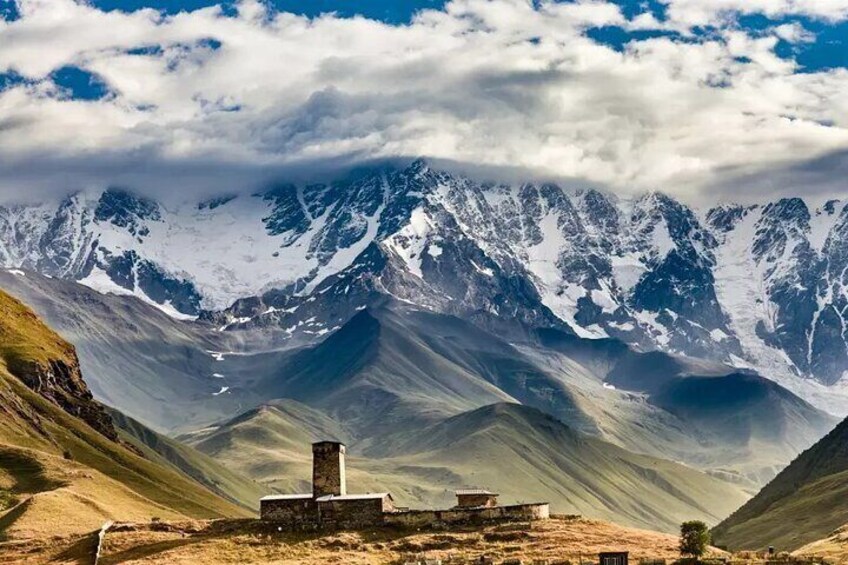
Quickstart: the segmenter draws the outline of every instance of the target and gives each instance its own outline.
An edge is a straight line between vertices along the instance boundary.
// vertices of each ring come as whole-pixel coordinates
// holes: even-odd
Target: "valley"
[[[199,204],[193,213],[112,189],[97,197],[71,195],[55,213],[49,208],[0,208],[12,239],[2,239],[0,281],[7,307],[6,404],[21,407],[2,423],[4,504],[0,520],[6,544],[32,544],[48,535],[51,514],[61,511],[77,517],[55,533],[86,548],[89,534],[110,519],[135,524],[111,540],[122,560],[149,542],[156,547],[138,558],[191,560],[200,546],[226,561],[234,546],[254,546],[257,525],[207,522],[252,516],[263,494],[308,490],[311,441],[330,438],[347,443],[351,460],[350,485],[359,492],[389,491],[404,507],[450,507],[454,488],[480,485],[499,491],[505,503],[547,500],[556,515],[586,516],[568,525],[652,530],[671,539],[683,520],[701,520],[713,527],[716,541],[733,549],[798,548],[823,542],[848,520],[837,499],[843,467],[822,467],[818,441],[837,426],[843,414],[840,343],[819,341],[834,335],[827,308],[814,314],[806,351],[797,350],[791,328],[803,323],[778,300],[801,277],[820,277],[820,261],[836,262],[841,213],[834,202],[808,216],[804,202],[712,209],[703,215],[659,193],[624,203],[594,191],[566,192],[553,185],[496,186],[476,183],[418,162],[403,168],[361,172],[345,182],[321,187],[282,186],[262,193]],[[199,233],[247,222],[254,226],[219,249],[225,263],[168,255],[163,242],[193,244]],[[746,321],[728,314],[732,297],[750,296],[732,269],[753,271],[769,302],[767,316],[754,307]],[[832,509],[793,534],[791,517],[820,506]],[[839,312],[837,277],[815,299]],[[224,264],[244,246],[273,255]],[[736,228],[756,234],[749,250],[732,238]],[[366,559],[395,558],[362,540]],[[186,549],[168,535],[197,539]],[[315,538],[305,546],[318,553],[326,540]],[[195,525],[154,528],[154,523]]]
[[[527,496],[550,501],[558,514],[581,514],[632,526],[673,532],[681,521],[694,517],[715,524],[740,506],[780,469],[783,458],[791,458],[834,424],[836,420],[764,378],[740,374],[720,365],[659,353],[643,354],[616,340],[591,340],[555,329],[541,331],[515,346],[476,326],[449,315],[423,311],[385,298],[357,314],[341,328],[317,344],[298,348],[249,353],[246,339],[237,353],[232,333],[212,331],[202,324],[175,320],[133,297],[104,296],[79,285],[32,274],[6,276],[9,288],[27,297],[44,315],[77,336],[83,357],[95,351],[91,372],[99,375],[99,387],[125,388],[122,374],[101,362],[140,347],[125,336],[89,331],[116,321],[183,340],[183,359],[160,353],[174,348],[173,341],[148,354],[184,371],[185,390],[151,385],[168,406],[182,406],[183,424],[169,429],[176,441],[164,437],[117,411],[110,413],[121,436],[153,460],[175,466],[200,483],[236,500],[257,499],[260,488],[282,492],[302,490],[309,478],[310,442],[328,436],[346,441],[356,462],[349,481],[360,491],[388,489],[407,505],[424,508],[446,506],[456,485],[483,484],[502,492],[506,502],[521,502]],[[211,371],[223,371],[230,386],[214,413],[218,379]],[[68,324],[83,303],[90,325]],[[713,386],[731,399],[703,404]],[[518,494],[512,481],[515,476],[526,477]],[[147,379],[180,374],[146,372]],[[122,322],[120,312],[134,312]],[[62,302],[49,298],[61,292]]]

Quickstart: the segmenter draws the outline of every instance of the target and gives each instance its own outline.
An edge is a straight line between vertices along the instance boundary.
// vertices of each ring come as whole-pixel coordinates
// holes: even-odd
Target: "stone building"
[[[457,507],[462,508],[489,507],[494,507],[498,506],[497,498],[499,495],[484,489],[461,489],[454,491],[457,498]]]
[[[273,495],[264,497],[260,500],[260,512],[262,519],[277,521],[293,527],[325,526],[330,527],[351,528],[374,525],[381,522],[383,513],[394,511],[393,502],[390,493],[347,494],[346,487],[345,458],[346,446],[340,442],[323,441],[312,444],[313,457],[312,494]]]
[[[329,495],[340,496],[346,495],[346,481],[345,462],[346,446],[339,442],[323,441],[312,444],[313,460],[313,474],[312,479],[313,495],[317,498]]]
[[[525,504],[512,506],[497,506],[497,494],[481,489],[456,490],[458,505],[451,510],[412,510],[397,508],[391,495],[387,493],[348,494],[346,488],[345,461],[346,447],[340,442],[321,441],[313,444],[312,493],[264,496],[260,501],[260,515],[263,520],[273,521],[289,529],[339,528],[350,529],[379,526],[414,527],[435,527],[503,521],[547,519],[549,515],[548,503]]]
[[[329,495],[316,499],[319,506],[319,514],[322,525],[333,527],[341,527],[346,528],[378,525],[382,523],[383,515],[394,511],[392,496],[388,493],[372,493],[374,494],[345,495],[339,496]]]

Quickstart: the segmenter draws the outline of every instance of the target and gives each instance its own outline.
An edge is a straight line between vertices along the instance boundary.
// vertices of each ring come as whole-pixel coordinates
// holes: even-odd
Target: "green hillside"
[[[108,415],[92,398],[82,378],[74,349],[37,319],[31,311],[0,290],[0,417],[0,520],[0,537],[24,537],[51,532],[92,530],[108,519],[149,519],[153,517],[201,517],[248,516],[251,512],[218,496],[177,470],[145,458],[136,450],[116,439],[116,432]]]
[[[348,442],[350,438],[340,425],[323,414],[294,401],[277,401],[261,406],[218,426],[178,438],[226,466],[265,484],[285,490],[302,489],[306,492],[310,492],[311,443],[328,438]]]
[[[484,403],[512,400],[510,395],[454,359],[430,348],[413,323],[388,310],[381,310],[378,316],[366,310],[358,314],[340,330],[316,347],[300,352],[268,378],[263,385],[263,396],[271,398],[290,398],[326,411],[357,435],[374,435],[392,427],[422,425],[444,416],[458,413]]]
[[[556,330],[541,330],[531,342],[512,343],[457,317],[424,312],[389,299],[366,309],[321,343],[307,347],[287,342],[284,350],[263,330],[224,332],[201,323],[183,323],[132,297],[103,295],[74,283],[32,275],[21,277],[0,273],[0,283],[45,317],[78,347],[86,377],[96,397],[158,432],[174,436],[209,427],[279,398],[289,398],[329,415],[363,446],[397,431],[417,429],[494,402],[517,402],[550,413],[571,428],[638,453],[681,462],[735,482],[752,495],[793,458],[830,430],[836,422],[766,379],[731,372],[726,366],[659,353],[638,353],[616,339],[588,340]]]
[[[740,489],[689,467],[661,459],[635,454],[614,445],[576,432],[558,420],[533,408],[514,404],[496,404],[459,415],[420,431],[403,433],[386,439],[380,448],[396,454],[390,459],[402,467],[447,468],[463,478],[464,484],[497,489],[507,502],[548,500],[557,513],[576,513],[636,526],[647,526],[665,531],[674,531],[684,519],[693,517],[715,523],[747,498]]]
[[[107,409],[122,439],[143,453],[146,458],[177,469],[222,497],[254,511],[258,511],[260,498],[273,492],[255,481],[233,472],[213,458],[185,444],[157,433],[138,422],[112,409]]]
[[[332,436],[349,442],[348,484],[351,492],[390,490],[400,504],[416,507],[446,507],[454,504],[453,489],[474,484],[500,491],[504,502],[550,501],[555,512],[582,514],[626,524],[673,531],[684,518],[699,518],[715,523],[747,499],[740,488],[683,465],[633,453],[575,431],[538,410],[517,404],[497,404],[468,411],[423,428],[411,429],[363,441],[343,436],[330,419],[296,403],[287,401],[255,410],[221,426],[193,445],[238,470],[285,492],[309,492],[311,441]],[[322,422],[321,427],[307,426],[306,422]],[[311,413],[309,420],[299,417]]]
[[[816,540],[829,536],[834,530],[848,523],[848,420],[845,420],[813,447],[803,453],[744,506],[715,528],[714,535],[717,541],[732,548],[762,548],[772,545],[782,550],[793,550]]]

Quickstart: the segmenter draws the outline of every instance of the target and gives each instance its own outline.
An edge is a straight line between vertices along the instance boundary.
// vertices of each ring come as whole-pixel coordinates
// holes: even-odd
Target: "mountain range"
[[[445,504],[446,493],[458,485],[476,483],[475,468],[460,464],[459,454],[473,450],[450,451],[460,437],[491,437],[477,448],[480,458],[499,463],[493,468],[543,464],[551,478],[538,477],[533,493],[553,500],[561,511],[590,512],[589,504],[573,497],[576,491],[604,492],[592,514],[671,531],[675,521],[694,515],[716,523],[834,425],[835,419],[768,379],[723,365],[660,352],[641,352],[614,338],[588,339],[558,328],[538,329],[523,342],[511,342],[471,322],[385,297],[360,310],[338,330],[315,343],[286,349],[244,350],[254,331],[222,332],[212,325],[175,319],[133,296],[104,295],[79,284],[36,274],[0,273],[0,285],[27,302],[79,346],[83,366],[97,395],[139,422],[172,435],[242,475],[283,491],[304,488],[308,479],[310,441],[327,436],[344,440],[367,471],[363,489],[389,488],[409,502],[427,506]],[[573,469],[562,449],[587,462],[599,456],[578,454],[583,446],[603,446],[604,460],[596,466],[597,476]],[[649,484],[674,484],[674,514],[652,506]],[[629,484],[645,483],[631,499],[613,491],[611,477],[635,466],[644,469],[625,481]],[[452,441],[439,450],[410,440],[425,430],[451,430]],[[484,479],[517,498],[523,493],[506,474]],[[566,437],[578,447],[559,446]],[[129,364],[134,350],[140,359]],[[493,430],[504,431],[497,442]]]
[[[252,194],[227,194],[197,202],[161,203],[119,188],[73,194],[55,202],[0,206],[0,265],[78,281],[99,290],[138,296],[176,317],[201,318],[226,331],[261,328],[272,342],[310,343],[337,329],[378,293],[517,336],[528,327],[563,328],[585,338],[615,338],[643,350],[659,350],[755,370],[834,414],[844,415],[848,353],[844,332],[846,311],[845,274],[848,263],[848,210],[845,202],[789,198],[747,205],[727,204],[695,208],[658,192],[626,200],[595,190],[573,190],[546,183],[506,184],[480,182],[468,176],[437,169],[420,159],[404,167],[381,166],[359,170],[340,181],[318,184],[277,184]]]
[[[347,437],[362,458],[352,459],[352,485],[391,487],[399,498],[423,504],[443,499],[459,481],[481,480],[506,490],[505,498],[551,496],[562,510],[588,512],[630,523],[652,523],[669,530],[684,516],[694,515],[715,521],[746,499],[743,491],[732,483],[681,464],[637,454],[573,430],[549,414],[512,402],[495,403],[445,418],[435,417],[427,430],[397,424],[369,445],[347,434],[358,428],[339,424],[318,410],[290,400],[268,403],[212,428],[197,431],[177,441],[159,435],[138,422],[94,400],[83,378],[74,348],[49,329],[30,310],[4,293],[0,293],[0,339],[0,391],[5,409],[0,416],[0,451],[3,455],[0,524],[5,540],[91,531],[112,518],[132,519],[239,516],[248,514],[241,501],[255,502],[267,487],[288,487],[309,481],[309,440],[315,437]],[[56,513],[76,518],[57,527],[52,520]],[[519,473],[525,484],[518,490],[511,483]],[[253,483],[244,476],[256,477],[263,484]]]
[[[24,303],[76,347],[77,374],[85,374],[87,412],[55,402],[92,426],[108,422],[108,439],[229,502],[244,505],[268,489],[291,491],[308,487],[309,441],[332,438],[347,442],[352,459],[351,485],[369,491],[387,488],[411,505],[444,506],[452,487],[483,484],[501,491],[505,500],[548,499],[559,513],[582,513],[672,532],[684,518],[720,522],[835,426],[848,409],[844,373],[848,358],[843,331],[848,205],[792,199],[757,204],[693,208],[658,192],[627,200],[594,190],[571,190],[547,183],[509,185],[483,182],[418,161],[403,167],[369,167],[329,184],[278,184],[252,194],[235,193],[197,202],[160,202],[122,188],[71,194],[59,201],[0,206],[0,287]]]

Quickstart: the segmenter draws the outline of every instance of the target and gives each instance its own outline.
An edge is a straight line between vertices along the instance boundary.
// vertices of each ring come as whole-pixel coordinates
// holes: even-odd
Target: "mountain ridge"
[[[554,184],[489,184],[433,168],[421,159],[405,168],[375,168],[331,183],[298,185],[281,183],[261,192],[169,207],[119,188],[92,195],[73,195],[56,205],[0,207],[0,264],[80,281],[102,291],[136,295],[178,317],[202,316],[228,331],[263,328],[282,340],[314,341],[349,318],[367,299],[353,290],[365,277],[373,280],[372,290],[381,290],[422,306],[486,324],[513,322],[512,331],[538,327],[567,327],[585,337],[616,337],[636,347],[668,351],[754,369],[834,413],[843,414],[848,353],[842,331],[848,298],[844,265],[848,265],[848,209],[843,202],[808,203],[796,197],[746,206],[722,205],[699,211],[656,191],[626,202],[595,190],[565,190]],[[216,259],[182,252],[187,249],[216,249]],[[322,292],[333,292],[336,304],[316,307]]]
[[[463,485],[480,484],[499,492],[504,503],[549,500],[557,513],[581,513],[600,518],[615,518],[630,525],[651,525],[672,532],[682,517],[695,515],[713,522],[747,497],[739,487],[680,464],[630,452],[607,442],[581,434],[546,413],[521,404],[498,402],[437,420],[426,427],[390,432],[374,442],[336,436],[347,442],[349,488],[365,491],[390,490],[398,503],[420,507],[446,507],[453,504],[453,490]],[[296,420],[303,407],[287,399],[252,412],[194,438],[186,437],[193,446],[233,465],[240,471],[287,493],[308,488],[310,472],[309,442],[337,427],[308,409],[313,421],[327,421],[322,430],[308,429]],[[288,441],[283,437],[298,438],[298,442]]]
[[[760,377],[733,380],[734,369],[724,365],[656,352],[640,352],[616,339],[584,339],[565,330],[543,329],[523,343],[513,343],[503,331],[486,330],[477,323],[448,314],[425,310],[381,293],[350,320],[312,344],[286,349],[265,349],[263,328],[222,333],[213,326],[174,320],[135,298],[103,295],[75,283],[36,276],[7,275],[0,270],[0,283],[34,306],[81,346],[82,360],[97,378],[98,389],[121,411],[157,429],[175,435],[213,426],[270,401],[288,397],[336,418],[354,439],[378,438],[387,431],[430,425],[433,421],[496,402],[518,402],[548,412],[579,431],[637,452],[679,461],[731,478],[752,492],[772,477],[785,463],[831,428],[835,421],[790,393],[776,396],[766,412],[760,406],[772,389],[784,390]],[[691,378],[707,376],[731,395],[750,389],[757,394],[740,395],[734,411],[720,409],[707,415],[695,410],[699,395],[687,393],[665,398],[661,393],[680,390]],[[655,389],[639,386],[633,375],[646,375],[664,386]],[[164,340],[151,350],[148,338],[136,341],[138,335],[161,335]],[[247,342],[254,331],[260,333],[260,345]],[[768,426],[769,416],[781,426]]]

